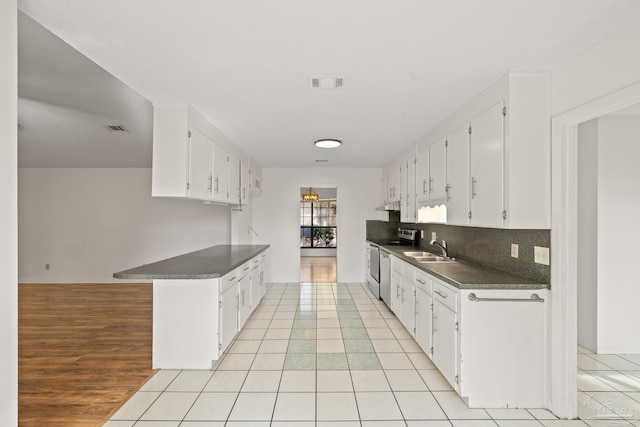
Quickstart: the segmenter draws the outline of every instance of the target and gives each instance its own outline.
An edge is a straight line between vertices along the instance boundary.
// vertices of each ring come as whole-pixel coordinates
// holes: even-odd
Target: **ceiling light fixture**
[[[321,139],[314,141],[314,145],[319,148],[336,148],[341,146],[342,145],[342,141],[335,139],[328,138],[326,139]]]
[[[319,195],[316,193],[314,193],[312,188],[311,187],[301,196],[301,200],[304,202],[317,202],[319,199]]]

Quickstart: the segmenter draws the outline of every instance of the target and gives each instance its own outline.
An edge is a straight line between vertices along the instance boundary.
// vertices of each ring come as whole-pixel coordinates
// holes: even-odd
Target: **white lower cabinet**
[[[391,303],[392,310],[450,384],[470,408],[507,408],[520,407],[545,408],[545,367],[547,290],[495,289],[461,290],[397,257],[392,257]]]
[[[263,269],[266,262],[266,253],[264,252],[219,278],[203,279],[157,279],[153,281],[153,334],[152,367],[156,369],[211,369],[212,363],[219,358],[232,342],[248,318],[252,310],[256,308],[262,297],[261,293],[265,287]],[[256,278],[255,286],[252,278]],[[254,264],[256,269],[250,269]]]
[[[430,356],[432,355],[432,312],[433,308],[432,297],[432,281],[429,276],[416,270],[415,273],[415,286],[416,290],[415,303],[415,339],[419,346]]]
[[[238,269],[239,273],[238,290],[239,295],[238,296],[239,300],[238,307],[238,331],[243,327],[251,312],[251,293],[250,266],[250,262],[247,262]]]
[[[390,310],[400,319],[402,319],[402,266],[405,263],[395,256],[390,256],[391,271],[390,290]]]
[[[402,286],[401,296],[402,304],[402,318],[400,319],[407,331],[413,336],[415,336],[415,296],[416,288],[414,282],[414,268],[407,263],[403,263]]]
[[[221,289],[219,304],[220,308],[219,313],[219,355],[230,345],[238,330],[238,300],[239,300],[237,279],[226,289]]]
[[[433,346],[432,360],[436,366],[454,389],[458,390],[458,364],[459,360],[458,345],[458,320],[456,299],[457,293],[439,282],[435,282],[433,288],[432,346]]]

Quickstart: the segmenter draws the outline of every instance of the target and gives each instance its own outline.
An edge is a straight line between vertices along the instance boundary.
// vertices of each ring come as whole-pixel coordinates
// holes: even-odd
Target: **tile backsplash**
[[[440,254],[440,248],[429,244],[432,232],[437,232],[438,242],[444,239],[447,243],[450,256],[469,261],[546,283],[550,281],[550,267],[534,263],[534,246],[550,247],[550,230],[510,229],[497,229],[447,225],[441,224],[407,224],[395,221],[386,222],[370,220],[366,223],[367,239],[372,240],[389,240],[394,239],[398,228],[407,228],[420,230],[424,232],[424,238],[419,238],[418,247],[424,250]],[[511,257],[511,244],[519,244],[519,258]]]

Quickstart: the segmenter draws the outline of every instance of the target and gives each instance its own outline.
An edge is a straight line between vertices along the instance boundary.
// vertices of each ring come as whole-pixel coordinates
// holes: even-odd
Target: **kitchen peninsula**
[[[172,369],[209,369],[228,346],[265,293],[264,270],[268,245],[218,245],[116,273],[114,278],[132,280],[153,280],[153,368]]]

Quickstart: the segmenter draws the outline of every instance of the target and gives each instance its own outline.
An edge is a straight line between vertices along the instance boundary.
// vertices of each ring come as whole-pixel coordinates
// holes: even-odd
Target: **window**
[[[315,202],[300,202],[300,248],[337,248],[337,234],[336,219],[337,207],[336,200],[326,200]]]

